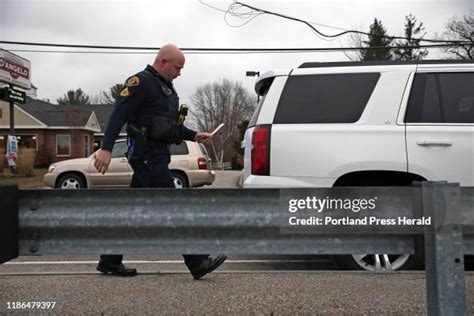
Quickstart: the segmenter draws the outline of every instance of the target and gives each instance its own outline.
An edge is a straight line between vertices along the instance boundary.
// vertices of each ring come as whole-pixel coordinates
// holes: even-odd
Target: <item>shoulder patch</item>
[[[120,96],[126,97],[129,96],[130,92],[129,94],[129,91],[128,87],[126,87],[120,92]]]
[[[138,76],[133,76],[131,77],[126,81],[126,85],[127,87],[138,86],[140,82],[140,80]]]

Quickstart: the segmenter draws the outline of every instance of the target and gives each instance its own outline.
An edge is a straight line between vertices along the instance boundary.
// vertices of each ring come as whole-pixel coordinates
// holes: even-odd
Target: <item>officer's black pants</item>
[[[166,149],[155,149],[153,154],[148,156],[146,160],[132,160],[129,162],[134,172],[130,187],[133,188],[174,188],[175,186],[172,177],[172,175],[168,167],[170,160],[170,152]],[[188,267],[199,265],[202,260],[206,259],[210,255],[183,255],[185,263]],[[100,260],[107,264],[121,264],[124,255],[101,255]]]

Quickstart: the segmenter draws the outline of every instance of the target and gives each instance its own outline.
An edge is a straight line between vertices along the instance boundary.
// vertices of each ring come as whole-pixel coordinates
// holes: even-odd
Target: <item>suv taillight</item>
[[[208,169],[206,159],[202,157],[199,157],[197,160],[198,165],[198,169],[202,170],[206,170]]]
[[[252,138],[251,161],[251,174],[256,175],[270,175],[270,145],[271,125],[261,125],[255,127],[253,131]]]

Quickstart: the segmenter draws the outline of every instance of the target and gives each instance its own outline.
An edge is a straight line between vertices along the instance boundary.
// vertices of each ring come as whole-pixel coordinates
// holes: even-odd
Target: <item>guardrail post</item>
[[[0,186],[0,202],[1,206],[0,211],[0,264],[18,257],[19,253],[19,214],[18,191],[18,187],[15,185],[11,185],[7,186]]]
[[[431,217],[432,226],[425,229],[425,258],[427,302],[428,315],[467,315],[463,249],[462,215],[461,210],[459,184],[449,184],[445,182],[423,182],[421,190],[424,217]]]

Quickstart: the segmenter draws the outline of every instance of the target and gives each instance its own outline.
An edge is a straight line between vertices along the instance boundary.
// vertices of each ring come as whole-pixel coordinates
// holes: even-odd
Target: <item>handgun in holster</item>
[[[183,124],[188,113],[188,106],[185,104],[181,104],[179,108],[178,116],[177,121],[179,126],[183,125]]]
[[[135,126],[131,124],[127,124],[127,132],[128,136],[127,147],[128,147],[127,156],[129,160],[143,159],[146,152],[148,148],[147,131],[146,126],[139,129]]]

